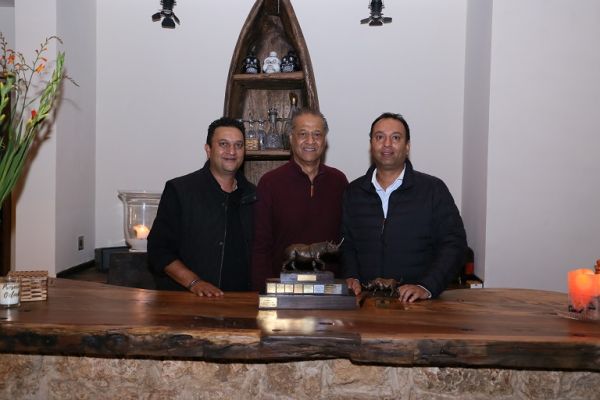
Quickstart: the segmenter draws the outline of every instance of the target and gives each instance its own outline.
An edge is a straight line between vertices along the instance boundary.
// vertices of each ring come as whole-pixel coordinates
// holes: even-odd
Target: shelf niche
[[[257,0],[251,10],[242,28],[232,58],[226,88],[224,107],[224,115],[238,119],[263,119],[265,123],[265,130],[269,131],[267,110],[272,107],[277,108],[279,118],[287,117],[290,107],[290,92],[296,94],[299,108],[305,107],[320,110],[310,55],[290,0]],[[289,73],[253,74],[242,74],[243,63],[247,55],[253,47],[261,66],[271,51],[275,51],[280,59],[291,50],[295,51],[303,70]],[[264,173],[281,165],[288,161],[291,153],[287,150],[248,151],[244,165],[244,171],[247,178],[256,184]]]

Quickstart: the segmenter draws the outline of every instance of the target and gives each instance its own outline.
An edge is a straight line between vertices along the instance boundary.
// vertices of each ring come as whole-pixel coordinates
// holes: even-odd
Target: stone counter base
[[[169,361],[0,354],[0,398],[9,399],[209,399],[356,399],[491,399],[567,399],[571,400],[596,398],[600,392],[600,373],[587,372],[526,371],[499,369],[446,368],[412,368],[356,365],[344,360],[331,360],[262,364],[218,363],[195,361]]]

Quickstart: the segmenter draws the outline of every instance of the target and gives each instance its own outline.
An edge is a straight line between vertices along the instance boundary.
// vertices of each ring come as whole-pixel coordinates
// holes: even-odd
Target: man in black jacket
[[[188,290],[200,296],[222,296],[224,291],[236,291],[249,290],[250,277],[249,266],[253,227],[252,204],[256,200],[255,186],[248,181],[239,170],[244,158],[244,127],[241,122],[227,118],[220,118],[209,125],[205,149],[208,160],[202,169],[167,182],[160,201],[156,218],[148,238],[148,255],[150,264],[157,276],[157,288],[169,290]]]
[[[393,278],[403,283],[399,288],[400,300],[409,302],[436,297],[445,289],[464,263],[466,248],[466,236],[462,220],[449,190],[440,179],[414,170],[408,158],[410,147],[410,129],[404,118],[400,114],[384,113],[372,123],[370,135],[371,155],[374,163],[364,176],[352,182],[345,192],[343,202],[342,231],[344,239],[342,246],[342,264],[348,284],[358,295],[361,291],[360,281],[369,281],[378,278]]]

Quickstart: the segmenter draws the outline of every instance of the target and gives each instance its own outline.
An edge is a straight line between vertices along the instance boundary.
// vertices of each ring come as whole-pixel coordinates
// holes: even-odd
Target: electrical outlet
[[[78,250],[80,251],[84,249],[84,236],[82,235],[83,236],[78,236],[78,242],[77,240],[78,246]]]

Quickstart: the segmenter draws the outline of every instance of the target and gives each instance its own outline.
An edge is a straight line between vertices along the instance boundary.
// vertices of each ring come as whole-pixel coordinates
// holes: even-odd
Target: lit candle
[[[136,235],[136,239],[146,239],[149,233],[150,229],[146,226],[142,224],[137,225],[133,226],[133,230],[135,231]]]
[[[594,273],[594,271],[587,269],[579,269],[568,272],[568,282],[569,294],[572,305],[577,311],[582,310],[587,307],[591,299],[595,296],[600,295],[599,291],[600,289],[598,283],[600,276]]]

